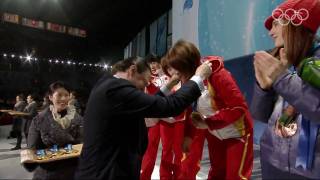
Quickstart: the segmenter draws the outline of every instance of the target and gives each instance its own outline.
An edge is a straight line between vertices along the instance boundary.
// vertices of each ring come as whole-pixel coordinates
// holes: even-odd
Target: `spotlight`
[[[30,62],[32,58],[30,57],[32,56],[28,55],[27,54],[26,59],[29,63]]]
[[[11,57],[14,58],[15,56],[16,55],[12,54]]]
[[[3,56],[6,57],[7,57],[7,54],[4,53]]]

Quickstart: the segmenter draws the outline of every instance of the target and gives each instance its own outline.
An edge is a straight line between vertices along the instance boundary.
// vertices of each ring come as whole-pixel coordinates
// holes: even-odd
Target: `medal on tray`
[[[46,155],[46,154],[44,149],[41,149],[36,151],[36,155],[38,160],[43,160],[47,158]]]

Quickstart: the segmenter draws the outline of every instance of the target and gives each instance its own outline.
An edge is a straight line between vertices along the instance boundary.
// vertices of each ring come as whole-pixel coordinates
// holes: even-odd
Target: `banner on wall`
[[[199,42],[198,41],[198,16],[199,4],[199,0],[175,0],[171,2],[173,2],[172,11],[172,42],[173,44],[179,40],[179,39],[183,39],[189,41],[193,43],[198,47]]]
[[[75,36],[82,37],[86,37],[86,31],[81,29],[72,27],[68,27],[68,34]]]
[[[167,50],[169,50],[172,46],[172,34],[171,34],[167,36]]]
[[[126,47],[124,50],[124,58],[128,58],[132,56],[131,51],[132,46],[132,42],[130,42]]]
[[[131,55],[132,56],[137,56],[137,37],[136,37],[132,40]]]
[[[146,48],[146,28],[143,28],[138,34],[137,39],[138,43],[137,41],[138,45],[137,52],[138,56],[141,56],[142,57],[146,55],[145,46]]]
[[[5,13],[3,15],[3,21],[12,23],[19,24],[19,16],[15,14]]]
[[[47,30],[55,32],[64,33],[66,33],[66,26],[52,23],[48,22],[47,23]]]
[[[156,54],[157,50],[157,21],[154,21],[150,26],[150,38],[149,51],[152,55],[152,53],[155,54]]]
[[[22,18],[22,25],[29,27],[40,29],[44,29],[44,23],[43,21],[39,21],[31,19],[26,18]]]
[[[168,35],[171,35],[172,33],[172,10],[173,9],[169,10],[168,15]]]
[[[140,53],[140,47],[141,49],[140,45],[141,46],[140,42],[141,36],[141,32],[139,32],[136,37],[135,40],[136,38],[137,45],[136,50],[136,54],[137,56],[141,56]]]
[[[161,56],[165,54],[167,49],[167,31],[168,15],[166,12],[165,14],[161,16],[158,20],[157,31],[157,47],[156,54],[159,56]]]
[[[127,45],[124,50],[124,59],[125,59],[129,57],[129,45]]]

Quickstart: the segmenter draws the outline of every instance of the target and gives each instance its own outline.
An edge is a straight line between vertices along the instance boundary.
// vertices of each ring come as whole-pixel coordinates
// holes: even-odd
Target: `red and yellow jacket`
[[[210,61],[212,64],[212,75],[207,79],[205,83],[207,87],[208,95],[207,101],[211,101],[203,104],[207,104],[212,111],[210,114],[205,116],[205,120],[209,128],[209,132],[215,136],[220,139],[239,138],[244,136],[248,134],[248,133],[252,134],[253,128],[253,122],[251,117],[249,113],[248,107],[242,94],[240,90],[232,76],[231,73],[224,68],[223,58],[218,56],[208,56],[201,59],[204,61]],[[192,136],[193,133],[190,127],[187,133]],[[202,107],[200,103],[204,103],[198,100],[198,107]],[[201,113],[201,111],[197,110]]]

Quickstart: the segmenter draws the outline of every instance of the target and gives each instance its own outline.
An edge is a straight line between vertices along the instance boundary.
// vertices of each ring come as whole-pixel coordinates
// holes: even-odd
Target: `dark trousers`
[[[16,128],[14,131],[16,135],[17,139],[17,143],[16,147],[21,147],[22,137],[22,130],[25,136],[27,142],[28,136],[29,128],[31,124],[31,120],[25,119],[21,120],[23,121],[21,126],[19,127],[21,128]]]
[[[23,130],[26,138],[27,140],[29,130],[31,123],[32,120],[30,119],[31,120],[27,119],[24,119],[25,123],[24,122]]]
[[[16,147],[21,147],[22,137],[22,133],[23,132],[19,131],[14,132],[16,133],[17,140]]]
[[[12,131],[14,136],[17,138],[17,142],[16,147],[21,147],[22,136],[22,132],[23,120],[19,118],[14,118],[13,122],[13,126]]]

